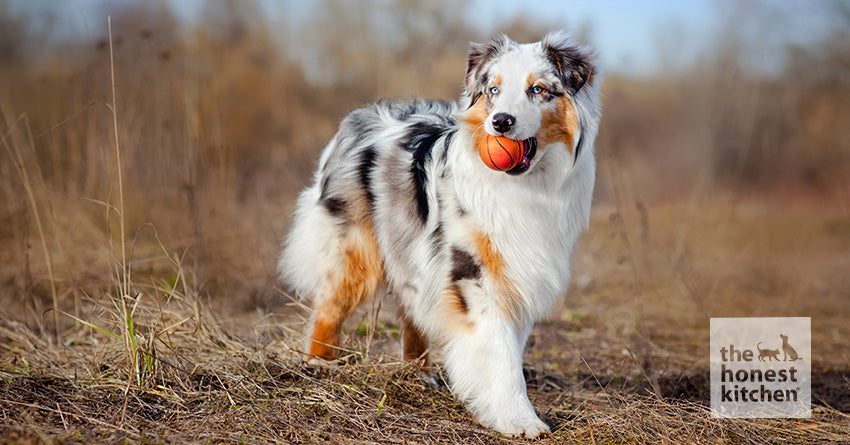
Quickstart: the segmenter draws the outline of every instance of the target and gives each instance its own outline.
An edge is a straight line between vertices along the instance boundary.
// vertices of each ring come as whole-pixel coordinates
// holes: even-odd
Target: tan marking
[[[567,96],[562,96],[555,99],[556,106],[554,111],[546,112],[542,117],[540,129],[537,136],[540,147],[544,147],[557,142],[561,142],[565,144],[568,150],[572,153],[575,134],[578,132],[578,118],[575,107]]]
[[[515,322],[519,321],[522,315],[522,299],[519,293],[513,284],[508,278],[505,271],[506,265],[502,255],[494,248],[490,239],[487,235],[482,232],[477,232],[474,237],[474,243],[483,267],[492,278],[501,292],[497,296],[497,304],[506,316],[511,320]]]
[[[337,352],[336,348],[339,343],[339,327],[335,320],[331,320],[317,319],[314,324],[306,359],[319,358],[326,360],[334,360],[337,356]]]
[[[336,358],[342,324],[349,315],[364,301],[372,296],[383,276],[383,264],[371,221],[366,221],[354,227],[344,242],[344,265],[341,276],[331,295],[315,308],[315,320],[307,353],[307,359],[316,357],[328,360]]]
[[[466,112],[462,115],[461,120],[469,126],[473,144],[472,145],[476,150],[480,146],[482,138],[486,137],[486,132],[484,128],[485,121],[489,115],[491,105],[489,94],[486,93],[479,96]],[[496,74],[491,84],[487,88],[491,86],[501,86],[502,79],[500,74]]]
[[[459,285],[453,283],[443,291],[440,301],[442,312],[450,327],[462,330],[470,330],[473,326],[472,322],[468,316],[468,307]]]
[[[528,91],[535,83],[537,79],[535,77],[533,73],[529,73],[527,76],[526,83],[525,91]]]
[[[450,301],[451,306],[455,312],[465,315],[468,314],[469,310],[468,303],[460,288],[458,284],[452,284],[449,288],[447,294],[446,294]]]
[[[404,360],[418,362],[422,371],[430,376],[431,374],[431,366],[429,350],[429,341],[427,337],[413,322],[404,311],[403,307],[399,306],[398,311],[398,316],[401,323],[402,353]]]
[[[473,149],[477,150],[481,143],[481,140],[487,135],[484,126],[485,120],[489,114],[486,105],[486,101],[482,96],[464,113],[461,119],[465,124],[469,126]]]

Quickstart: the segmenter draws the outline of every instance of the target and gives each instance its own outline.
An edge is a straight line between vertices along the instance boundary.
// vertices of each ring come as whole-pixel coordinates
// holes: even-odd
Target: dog
[[[760,347],[761,343],[760,341],[757,345],[757,349],[759,353],[758,360],[763,361],[767,359],[770,361],[776,360],[777,362],[779,359],[779,353],[780,353],[779,349],[763,349]]]
[[[783,361],[787,361],[790,356],[791,361],[796,361],[802,359],[798,354],[796,350],[792,347],[788,341],[788,336],[781,334],[780,333],[780,337],[782,341]],[[777,355],[777,361],[778,359],[778,353]]]
[[[419,362],[426,376],[430,375],[431,342],[442,346],[442,356],[451,389],[481,424],[506,435],[534,438],[550,430],[537,416],[529,400],[523,375],[523,350],[534,323],[548,316],[569,284],[571,255],[578,237],[588,226],[595,176],[594,144],[601,115],[598,72],[593,51],[576,45],[560,30],[535,43],[519,44],[503,35],[470,46],[463,91],[458,102],[415,100],[403,102],[381,101],[349,113],[321,154],[313,184],[300,194],[279,264],[279,272],[300,297],[313,301],[304,359],[314,362],[336,359],[342,322],[362,303],[380,291],[398,296],[403,358]],[[488,134],[527,142],[519,165],[505,173],[487,168],[478,155],[479,142]]]

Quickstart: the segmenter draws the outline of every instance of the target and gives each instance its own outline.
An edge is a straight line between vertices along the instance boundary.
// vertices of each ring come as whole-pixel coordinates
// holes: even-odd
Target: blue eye
[[[540,86],[536,85],[532,87],[532,93],[535,94],[540,94],[546,90]]]
[[[499,88],[500,87],[494,86],[489,89],[490,94],[495,95],[499,93],[500,92]]]

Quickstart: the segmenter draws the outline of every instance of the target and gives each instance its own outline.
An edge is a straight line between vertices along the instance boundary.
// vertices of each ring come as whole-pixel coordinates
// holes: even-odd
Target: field
[[[518,443],[478,426],[451,394],[436,359],[438,386],[425,385],[414,366],[400,362],[395,303],[389,296],[368,302],[345,326],[343,359],[334,365],[311,367],[301,361],[307,308],[274,273],[297,191],[309,183],[319,152],[347,111],[381,96],[454,98],[464,72],[466,41],[487,35],[452,15],[439,15],[441,2],[393,1],[396,13],[368,12],[354,16],[336,2],[321,2],[320,14],[300,18],[304,23],[273,22],[256,3],[209,2],[195,23],[182,23],[166,3],[128,2],[110,8],[112,30],[99,14],[76,40],[52,41],[49,26],[0,2],[0,443]],[[575,254],[572,286],[553,317],[533,330],[524,361],[530,397],[540,417],[553,428],[548,443],[850,443],[850,137],[850,85],[845,74],[850,52],[850,9],[823,4],[813,9],[839,21],[834,31],[806,46],[784,45],[790,61],[772,74],[752,69],[743,62],[762,53],[742,43],[751,23],[738,17],[719,22],[718,43],[694,64],[641,77],[612,72],[604,80],[604,117],[596,147],[598,174],[591,223]],[[814,414],[810,420],[713,419],[709,411],[708,319],[729,316],[811,316]],[[749,18],[771,17],[771,36],[795,29],[773,5],[752,3]],[[498,28],[522,39],[537,38],[549,24],[519,19]],[[404,30],[404,39],[388,43],[377,25]],[[328,30],[314,40],[305,29]],[[322,64],[321,75],[310,69],[310,60]],[[413,55],[430,62],[412,67]]]
[[[525,360],[531,398],[540,415],[553,427],[552,442],[790,443],[841,442],[850,437],[850,359],[847,354],[847,302],[850,222],[845,201],[781,205],[760,200],[713,198],[692,203],[670,203],[649,207],[599,205],[577,256],[575,285],[555,318],[535,328]],[[107,288],[101,298],[81,297],[72,323],[64,330],[61,348],[46,334],[14,317],[4,316],[0,328],[0,411],[4,441],[41,442],[59,441],[226,442],[464,442],[490,443],[505,440],[475,424],[443,384],[436,388],[426,386],[411,367],[399,361],[393,302],[378,300],[355,316],[346,332],[344,365],[315,369],[299,361],[305,309],[282,293],[252,311],[234,309],[220,298],[201,296],[184,283],[179,263],[170,274],[137,283],[138,298],[116,299]],[[707,404],[707,322],[709,316],[777,316],[811,314],[815,355],[813,419],[791,421],[711,419]],[[129,347],[122,310],[131,311],[137,346]],[[8,308],[20,303],[21,295],[4,294],[3,305]]]

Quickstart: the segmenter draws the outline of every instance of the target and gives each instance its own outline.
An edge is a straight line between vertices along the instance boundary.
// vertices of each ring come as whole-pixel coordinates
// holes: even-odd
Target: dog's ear
[[[470,106],[476,102],[483,93],[485,88],[489,81],[487,70],[490,61],[491,61],[504,52],[513,43],[505,34],[500,34],[483,43],[470,42],[465,83],[466,94],[471,98]]]
[[[575,45],[565,31],[556,31],[545,36],[541,43],[545,55],[555,67],[558,74],[564,86],[571,95],[575,95],[588,81],[592,83],[596,70],[594,63],[595,54],[591,51]]]

